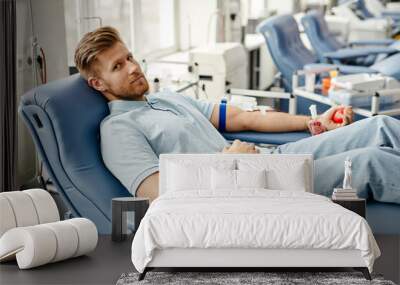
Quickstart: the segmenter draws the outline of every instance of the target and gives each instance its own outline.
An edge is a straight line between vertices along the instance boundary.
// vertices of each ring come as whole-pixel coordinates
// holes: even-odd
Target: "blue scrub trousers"
[[[391,117],[379,115],[371,118],[361,120],[347,126],[295,142],[277,146],[276,153],[291,154],[309,153],[313,154],[315,162],[314,166],[314,192],[327,196],[331,196],[334,187],[342,187],[344,175],[344,162],[348,156],[352,161],[352,187],[357,189],[359,197],[368,198],[383,202],[400,203],[400,121]]]

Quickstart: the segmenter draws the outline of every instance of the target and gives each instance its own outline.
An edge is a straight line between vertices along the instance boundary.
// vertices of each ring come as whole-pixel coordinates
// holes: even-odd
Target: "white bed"
[[[132,262],[143,278],[147,270],[157,267],[290,267],[349,267],[360,268],[368,279],[375,259],[381,254],[367,223],[362,217],[332,202],[327,198],[313,193],[313,160],[311,155],[196,155],[169,154],[160,156],[160,197],[152,203],[137,231],[132,244]],[[234,188],[222,187],[213,190],[218,173],[210,176],[206,169],[211,166],[220,169],[225,167],[238,169],[244,173],[249,170],[253,171],[255,180],[259,169],[265,169],[267,185],[263,188],[238,188],[238,184],[246,185],[244,181],[240,182],[239,172],[232,172],[237,174]],[[189,172],[198,169],[194,176]],[[226,183],[227,179],[223,179],[221,183]]]

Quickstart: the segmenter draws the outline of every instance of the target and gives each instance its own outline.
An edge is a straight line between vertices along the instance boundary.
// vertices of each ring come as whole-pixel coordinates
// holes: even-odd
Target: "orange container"
[[[325,78],[324,78],[322,82],[323,89],[328,90],[330,88],[331,82],[331,78],[329,77]]]

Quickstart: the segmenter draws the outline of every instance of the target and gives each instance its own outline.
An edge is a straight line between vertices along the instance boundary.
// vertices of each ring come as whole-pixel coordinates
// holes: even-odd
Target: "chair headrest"
[[[85,148],[92,148],[99,145],[99,127],[101,120],[109,114],[107,102],[101,94],[88,86],[87,82],[79,75],[74,75],[65,79],[54,81],[36,88],[21,97],[21,106],[27,106],[32,105],[39,106],[44,110],[53,124],[59,146],[64,149],[60,153],[62,161],[66,163],[78,164],[98,159],[98,153],[93,151],[89,151]]]
[[[37,148],[53,181],[63,193],[78,215],[91,218],[99,227],[102,219],[111,219],[111,208],[110,201],[112,197],[131,196],[125,188],[111,173],[104,164],[101,153],[100,136],[100,123],[109,113],[107,102],[103,95],[91,88],[78,73],[65,79],[54,81],[31,90],[21,98],[20,111],[32,133]]]
[[[265,38],[271,55],[276,65],[289,86],[285,86],[290,90],[291,86],[292,74],[299,69],[303,69],[304,65],[314,63],[318,60],[314,54],[305,47],[300,37],[300,33],[296,22],[293,16],[289,15],[278,15],[270,18],[260,23],[257,29]]]
[[[320,62],[325,60],[323,55],[328,52],[334,52],[339,49],[344,47],[344,45],[338,41],[335,37],[330,31],[322,13],[316,10],[312,10],[302,17],[301,21],[308,38],[313,48],[319,56]]]

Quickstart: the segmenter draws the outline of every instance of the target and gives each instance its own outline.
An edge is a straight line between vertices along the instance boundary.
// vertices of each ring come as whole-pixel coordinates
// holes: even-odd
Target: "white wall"
[[[16,0],[17,10],[17,88],[18,104],[22,95],[29,90],[36,86],[33,65],[29,63],[32,59],[32,34],[36,35],[39,43],[43,48],[46,56],[47,66],[47,80],[50,81],[68,76],[68,72],[66,46],[65,34],[64,11],[63,0],[31,0],[32,6],[33,25],[32,27],[31,14],[29,0]],[[18,157],[17,174],[19,186],[27,183],[34,178],[36,170],[36,155],[35,148],[30,135],[20,117],[18,117]]]
[[[31,57],[31,39],[32,29],[30,19],[29,2],[25,0],[16,0],[17,22],[17,84],[17,96],[18,104],[19,106],[20,97],[23,93],[35,86],[35,82],[33,74],[33,69],[32,64],[29,64]],[[29,180],[33,178],[35,173],[35,149],[29,133],[18,115],[18,151],[17,174],[17,181],[19,185],[24,184]]]
[[[179,24],[178,22],[180,36],[179,43],[179,49],[183,50],[187,50],[189,47],[189,32],[190,34],[190,47],[202,45],[208,42],[207,36],[208,32],[209,20],[213,12],[215,12],[217,8],[217,0],[209,0],[205,1],[193,0],[179,0],[178,7],[180,13]],[[209,36],[210,40],[211,39],[215,38],[215,29],[211,29]],[[215,17],[213,17],[213,23],[215,23]]]
[[[38,42],[44,49],[48,63],[47,67],[48,69],[48,81],[50,81],[68,76],[66,37],[66,33],[64,17],[64,0],[36,0],[32,1],[33,5],[33,15],[35,31],[38,37]]]
[[[276,11],[278,15],[279,14],[292,14],[298,12],[299,12],[301,1],[299,0],[278,0],[280,1],[274,0],[267,0],[267,9],[269,12]]]

